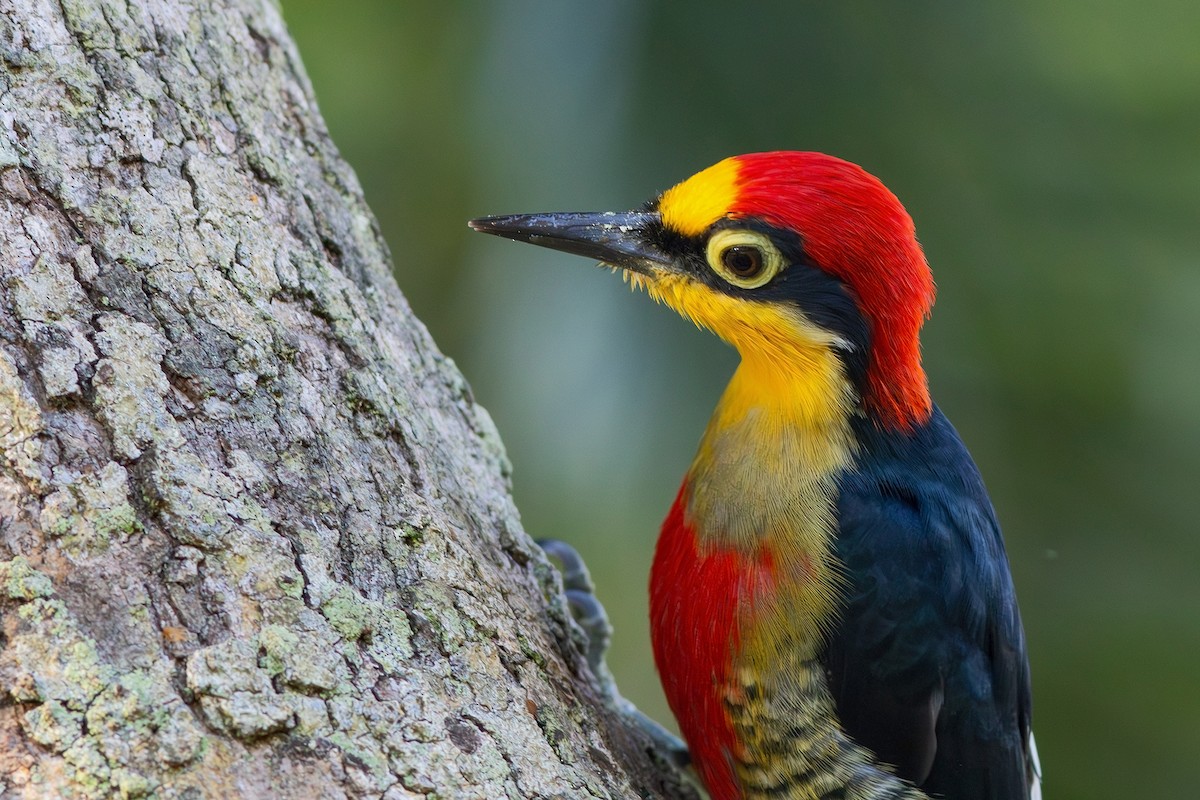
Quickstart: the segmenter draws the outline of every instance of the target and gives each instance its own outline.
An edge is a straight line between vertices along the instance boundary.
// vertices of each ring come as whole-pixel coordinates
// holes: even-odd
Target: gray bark
[[[505,454],[490,419],[408,309],[392,278],[388,253],[352,173],[329,140],[277,7],[263,0],[0,0],[0,798],[621,797],[677,795],[675,776],[647,755],[646,742],[603,707],[561,599],[559,578],[523,531],[509,495]]]

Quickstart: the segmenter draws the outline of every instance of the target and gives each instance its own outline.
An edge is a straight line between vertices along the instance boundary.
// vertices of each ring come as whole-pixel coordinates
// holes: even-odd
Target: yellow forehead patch
[[[737,158],[728,158],[703,170],[663,193],[659,205],[663,223],[667,228],[689,236],[699,235],[713,223],[726,214],[736,199],[739,168]]]

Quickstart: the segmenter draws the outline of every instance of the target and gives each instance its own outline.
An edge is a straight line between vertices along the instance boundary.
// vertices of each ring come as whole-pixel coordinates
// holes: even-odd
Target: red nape
[[[667,699],[687,742],[694,764],[713,800],[736,800],[741,796],[733,775],[731,758],[739,749],[722,699],[732,663],[740,645],[740,628],[748,609],[753,609],[774,587],[774,564],[769,552],[763,551],[751,558],[731,550],[699,550],[695,533],[684,521],[687,485],[685,481],[661,529],[650,578],[651,631],[654,656]]]
[[[866,405],[888,427],[909,428],[928,419],[932,409],[926,379],[920,363],[919,330],[935,299],[933,279],[916,236],[912,219],[897,198],[878,179],[852,163],[820,153],[780,151],[739,156],[737,198],[730,210],[733,214],[760,218],[770,223],[800,233],[805,250],[818,267],[842,280],[852,290],[872,333]]]

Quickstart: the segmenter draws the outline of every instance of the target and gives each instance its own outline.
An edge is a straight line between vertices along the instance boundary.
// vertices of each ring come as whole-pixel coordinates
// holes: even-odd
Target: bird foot
[[[615,680],[606,662],[606,657],[613,631],[605,609],[595,595],[595,588],[585,563],[580,555],[573,547],[559,540],[538,540],[546,554],[560,563],[565,595],[573,618],[585,634],[587,641],[585,659],[594,676],[607,703],[636,727],[648,735],[662,754],[678,769],[685,769],[691,760],[686,744],[661,725],[644,714],[618,692]]]

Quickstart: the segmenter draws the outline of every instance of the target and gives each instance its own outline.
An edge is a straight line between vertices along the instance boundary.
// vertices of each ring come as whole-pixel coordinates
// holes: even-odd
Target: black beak
[[[648,232],[662,223],[657,212],[559,212],[536,214],[486,217],[472,220],[467,224],[474,230],[599,260],[607,264],[649,275],[653,265],[669,266],[673,263],[671,258],[652,244]]]

